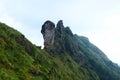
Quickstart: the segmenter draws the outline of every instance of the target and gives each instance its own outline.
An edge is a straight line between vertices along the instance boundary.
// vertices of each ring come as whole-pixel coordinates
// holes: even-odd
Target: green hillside
[[[18,31],[6,25],[7,24],[0,23],[0,80],[120,80],[120,67],[116,64],[109,60],[105,54],[99,49],[96,46],[89,42],[88,38],[87,38],[83,36],[74,35],[70,29],[69,27],[65,27],[63,33],[59,33],[59,30],[56,30],[55,41],[53,52],[45,49],[41,49],[41,48],[37,46],[32,44],[29,40],[25,38],[25,36]],[[58,36],[60,36],[61,34],[62,38]]]

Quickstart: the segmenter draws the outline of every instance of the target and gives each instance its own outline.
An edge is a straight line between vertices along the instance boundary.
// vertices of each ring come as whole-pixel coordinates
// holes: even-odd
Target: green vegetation
[[[64,29],[63,35],[62,33],[63,38],[60,38],[56,37],[56,41],[55,45],[56,47],[54,53],[45,51],[43,48],[43,50],[34,45],[28,40],[26,39],[24,35],[23,35],[19,32],[2,23],[0,23],[0,80],[120,80],[120,69],[117,65],[112,62],[105,56],[103,52],[98,49],[97,47],[90,43],[88,39],[85,37],[74,35],[72,33],[68,27]]]

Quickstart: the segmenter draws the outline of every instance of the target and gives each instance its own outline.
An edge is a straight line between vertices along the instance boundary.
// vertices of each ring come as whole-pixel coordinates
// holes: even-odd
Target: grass
[[[64,42],[60,39],[57,39],[56,45],[58,49],[59,50],[55,50],[55,53],[46,52],[43,48],[41,51],[41,49],[34,45],[28,40],[26,39],[24,35],[10,27],[2,23],[0,23],[0,80],[120,80],[119,73],[120,75],[120,71],[117,69],[120,69],[117,65],[115,65],[111,62],[107,62],[110,60],[108,59],[102,55],[103,56],[99,55],[104,53],[100,52],[100,54],[97,54],[100,50],[94,46],[89,42],[87,38],[84,37],[74,36],[68,27],[66,28],[63,36]],[[59,49],[63,49],[62,53]],[[113,75],[111,74],[114,73]]]

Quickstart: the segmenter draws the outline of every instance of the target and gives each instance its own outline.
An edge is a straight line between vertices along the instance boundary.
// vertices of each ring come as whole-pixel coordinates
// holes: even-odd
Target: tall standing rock
[[[58,21],[56,29],[62,34],[62,32],[64,28],[63,21],[61,20],[59,21]]]
[[[56,33],[57,37],[62,38],[63,33],[64,29],[63,21],[61,20],[59,20],[56,27]]]
[[[54,43],[55,29],[55,24],[54,23],[50,21],[46,21],[42,26],[41,34],[42,33],[43,34],[44,42],[44,47],[47,48],[51,48],[52,47]]]

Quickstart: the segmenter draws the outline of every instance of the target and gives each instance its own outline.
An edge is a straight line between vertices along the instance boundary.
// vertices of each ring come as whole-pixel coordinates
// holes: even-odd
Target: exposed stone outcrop
[[[61,20],[59,21],[58,22],[56,28],[57,32],[58,30],[61,35],[64,29],[63,21]]]
[[[46,21],[42,26],[41,34],[42,33],[43,34],[44,42],[44,46],[45,48],[52,47],[54,43],[55,29],[55,24],[54,23],[50,21]]]
[[[64,27],[62,20],[59,20],[56,26],[56,29],[54,23],[50,21],[47,21],[43,24],[41,32],[43,34],[44,42],[44,46],[47,51],[54,53],[54,52],[57,53],[61,53],[65,51],[68,51],[72,53],[76,52],[71,49],[73,48],[75,43],[73,42],[74,40],[73,34],[69,27]]]
[[[62,20],[61,20],[59,21],[58,22],[56,27],[56,31],[55,34],[58,38],[62,38],[62,37],[64,30],[64,26]]]

